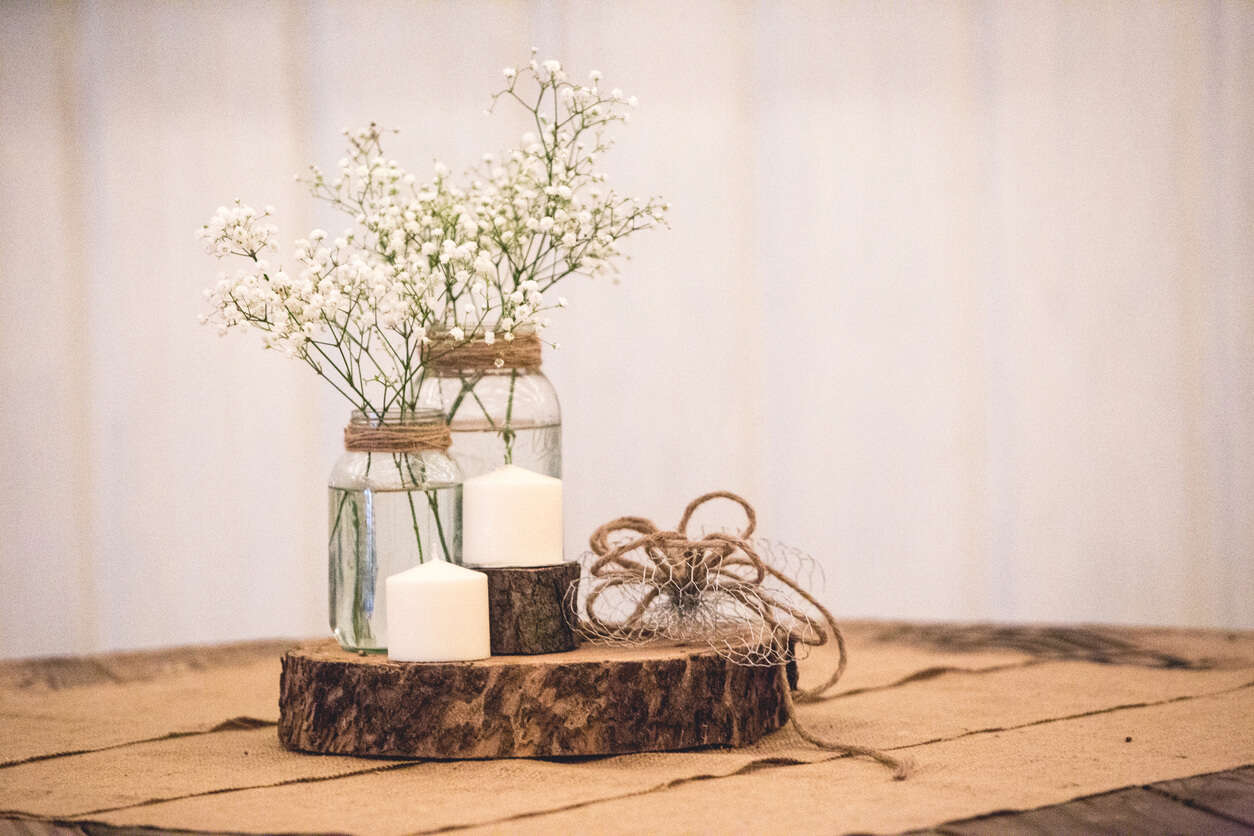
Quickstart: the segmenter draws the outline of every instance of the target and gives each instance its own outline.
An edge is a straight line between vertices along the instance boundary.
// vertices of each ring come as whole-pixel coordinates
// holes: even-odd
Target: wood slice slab
[[[566,615],[566,596],[572,585],[578,581],[582,570],[578,562],[567,562],[551,566],[529,567],[498,567],[468,566],[487,575],[488,585],[491,654],[497,655],[542,654],[573,650],[578,644],[575,632],[568,623]]]
[[[437,663],[393,662],[382,656],[357,656],[328,640],[292,649],[283,658],[280,688],[279,740],[289,749],[323,753],[444,759],[601,755],[722,745],[743,746],[784,725],[786,714],[775,668],[737,666],[705,648],[670,646],[619,648],[587,645],[566,653],[529,656],[498,656],[475,662]]]

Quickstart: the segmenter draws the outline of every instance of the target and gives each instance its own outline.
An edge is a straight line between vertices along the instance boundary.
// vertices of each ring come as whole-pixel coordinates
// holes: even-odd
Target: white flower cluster
[[[538,130],[522,135],[519,146],[499,155],[486,154],[462,187],[452,182],[447,168],[437,162],[431,180],[422,183],[382,153],[382,131],[376,126],[345,134],[350,148],[330,177],[314,166],[305,180],[314,195],[349,215],[353,224],[332,242],[321,229],[296,242],[292,273],[270,265],[276,230],[269,222],[270,208],[260,213],[238,202],[222,209],[198,233],[214,256],[244,256],[247,268],[225,275],[207,293],[213,311],[206,319],[224,331],[245,325],[261,329],[267,346],[304,360],[358,405],[367,409],[412,405],[430,349],[429,334],[446,333],[454,339],[511,340],[521,328],[538,331],[549,324],[544,312],[566,303],[546,295],[557,282],[571,274],[594,276],[613,269],[622,238],[663,221],[667,206],[656,198],[642,202],[613,193],[594,163],[610,145],[603,128],[627,118],[636,101],[615,90],[604,94],[595,71],[586,85],[572,84],[557,60],[537,62],[534,56],[524,70],[505,69],[506,86],[493,99],[511,98],[532,114]]]
[[[197,237],[204,241],[208,253],[219,257],[234,255],[255,258],[264,251],[274,250],[278,228],[265,220],[273,214],[273,207],[268,207],[259,214],[251,207],[244,205],[237,199],[231,207],[220,207],[209,223],[197,230]]]

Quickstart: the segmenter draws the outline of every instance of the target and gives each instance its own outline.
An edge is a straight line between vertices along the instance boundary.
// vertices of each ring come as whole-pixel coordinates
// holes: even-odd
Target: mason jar
[[[502,334],[495,334],[492,343],[485,342],[483,331],[457,342],[446,336],[435,336],[424,352],[424,377],[417,396],[420,406],[441,410],[453,437],[449,453],[457,461],[466,479],[486,473],[507,464],[514,464],[548,476],[561,478],[561,415],[557,392],[541,370],[541,341],[534,333],[519,333],[510,341]]]
[[[443,413],[433,408],[402,412],[394,409],[377,418],[355,410],[345,430],[345,452],[336,463],[329,478],[329,615],[331,631],[344,649],[359,652],[383,652],[387,649],[385,578],[431,560],[460,562],[460,532],[461,470],[447,452],[450,440]]]

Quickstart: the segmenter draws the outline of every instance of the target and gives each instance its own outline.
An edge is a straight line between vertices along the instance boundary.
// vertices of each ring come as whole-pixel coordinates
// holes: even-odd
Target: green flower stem
[[[353,520],[355,564],[353,598],[352,619],[355,645],[360,646],[373,639],[373,634],[365,611],[364,591],[369,575],[368,567],[373,557],[373,538],[369,536],[368,521],[364,532],[360,506],[355,500],[350,506]]]
[[[501,432],[505,445],[505,464],[512,464],[513,450],[513,445],[515,438],[515,433],[512,427],[512,412],[514,403],[515,387],[518,375],[517,368],[511,371],[509,394],[504,425]]]
[[[479,397],[477,393],[472,388],[471,395],[478,404],[485,417],[491,429],[496,430],[497,426],[489,412],[486,406]]]
[[[419,480],[418,476],[414,473],[410,455],[402,453],[393,456],[401,481],[401,485],[405,490],[408,504],[411,515],[411,521],[419,556],[420,563],[425,563],[425,557],[420,526],[417,517],[412,487],[406,487],[406,469],[408,472],[409,486],[423,484],[425,479]],[[401,468],[404,461],[405,468]]]
[[[433,489],[426,491],[428,502],[434,518],[441,547],[443,551],[445,559],[450,562],[454,562],[454,556],[448,545],[439,512],[439,505],[437,492]]]
[[[329,545],[334,544],[339,529],[344,507],[349,495],[347,491],[339,489],[341,494],[335,514],[335,520],[330,533],[329,540]]]
[[[416,510],[413,498],[413,491],[406,490],[408,504],[411,514],[411,519],[418,550],[420,563],[425,563],[425,558],[422,542],[422,536],[416,514]]]
[[[477,375],[470,378],[461,378],[462,386],[446,415],[446,420],[451,424],[453,418],[461,406],[467,393],[473,394],[475,386],[482,377],[482,375]]]

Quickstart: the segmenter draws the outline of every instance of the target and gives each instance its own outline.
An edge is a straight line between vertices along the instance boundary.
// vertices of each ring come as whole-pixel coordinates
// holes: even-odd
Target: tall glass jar
[[[361,652],[382,652],[387,649],[385,580],[389,576],[430,560],[460,561],[460,532],[461,470],[447,452],[450,439],[442,412],[431,408],[406,412],[390,411],[378,419],[354,410],[345,431],[345,453],[338,459],[329,478],[329,597],[331,630],[344,649]]]
[[[424,364],[425,376],[419,392],[419,405],[442,410],[452,434],[450,453],[468,478],[492,471],[505,464],[513,464],[553,477],[561,478],[561,413],[556,391],[541,369],[541,342],[535,334],[518,334],[511,341],[498,334],[489,344],[480,332],[459,343],[437,335],[428,348]]]

